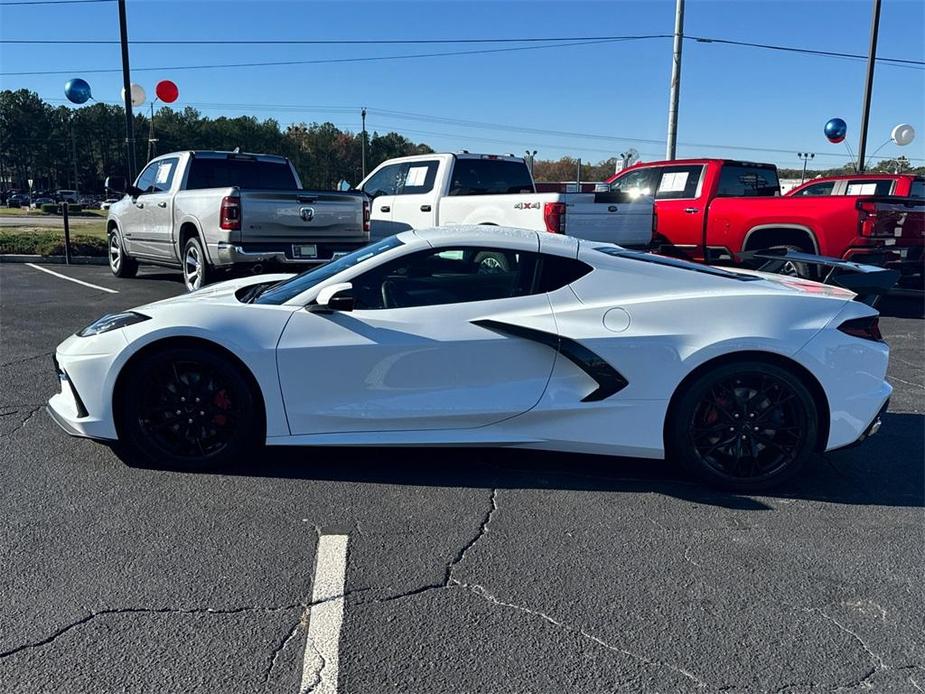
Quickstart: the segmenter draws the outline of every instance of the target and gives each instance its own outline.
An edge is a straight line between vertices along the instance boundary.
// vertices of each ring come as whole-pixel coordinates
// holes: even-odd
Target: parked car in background
[[[22,193],[17,193],[10,195],[7,199],[7,207],[13,208],[22,207],[28,207],[31,202],[31,198],[28,194]]]
[[[369,207],[365,197],[354,192],[313,191],[302,189],[298,174],[288,159],[275,155],[209,151],[186,151],[166,154],[151,160],[130,187],[122,177],[109,177],[106,182],[107,189],[125,193],[124,197],[110,206],[107,222],[110,268],[117,277],[134,277],[140,262],[182,268],[187,289],[194,290],[211,281],[218,271],[247,265],[256,273],[270,263],[294,266],[324,263],[369,243]]]
[[[462,152],[411,156],[388,160],[374,169],[358,187],[372,199],[371,236],[375,240],[409,229],[466,224],[505,226],[557,233],[590,240],[616,243],[624,247],[647,248],[651,244],[654,222],[654,210],[651,198],[599,193],[538,193],[526,161],[518,157]]]
[[[47,204],[55,204],[55,200],[50,197],[36,197],[31,201],[30,207],[36,209],[40,209],[42,205]]]
[[[78,203],[78,195],[77,191],[73,190],[62,189],[56,191],[55,196],[57,202],[65,202],[76,204]]]
[[[788,248],[809,253],[892,267],[902,272],[900,287],[920,288],[922,280],[922,256],[925,203],[921,198],[921,177],[880,175],[814,179],[780,198],[776,166],[766,164],[715,159],[700,159],[643,163],[625,170],[610,179],[611,188],[625,192],[654,195],[659,219],[657,246],[660,252],[704,262],[736,263],[738,253],[775,248]],[[812,277],[815,271],[806,264],[792,263],[789,272]]]

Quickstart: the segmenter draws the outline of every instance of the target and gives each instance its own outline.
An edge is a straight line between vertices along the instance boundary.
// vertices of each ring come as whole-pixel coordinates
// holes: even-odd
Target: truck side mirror
[[[122,194],[127,192],[126,180],[124,176],[117,175],[107,177],[105,180],[104,186],[106,190]]]

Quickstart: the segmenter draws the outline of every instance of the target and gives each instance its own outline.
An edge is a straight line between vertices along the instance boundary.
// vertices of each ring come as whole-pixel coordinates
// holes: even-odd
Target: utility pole
[[[74,116],[72,111],[70,119],[71,140],[72,148],[72,159],[74,174],[74,187],[79,202],[79,190],[78,169],[76,153],[76,146],[74,122]]]
[[[125,0],[118,0],[123,81],[127,158],[127,172],[126,183],[133,183],[136,169],[135,160],[135,142],[133,130],[133,120],[131,86],[130,73]]]
[[[798,152],[797,155],[800,160],[802,160],[803,165],[800,184],[802,185],[805,180],[806,172],[807,168],[807,164],[809,160],[814,159],[815,153]]]
[[[878,36],[881,5],[881,0],[873,0],[873,6],[868,61],[865,87],[862,108],[862,115],[857,169],[858,173],[864,173],[868,129],[876,55]]]
[[[534,165],[535,155],[537,154],[537,150],[525,150],[525,156],[526,162],[528,165],[531,176],[532,178],[534,174]]]
[[[683,40],[684,0],[676,0],[676,10],[672,67],[670,89],[668,127],[666,153],[666,160],[674,160],[676,156],[678,110],[681,73],[681,64]]]
[[[366,142],[367,138],[366,129],[366,117],[367,111],[366,107],[361,108],[362,131],[361,135],[362,139],[361,148],[361,169],[362,179],[365,179],[366,175]]]
[[[149,126],[148,145],[146,162],[151,160],[156,153],[156,144],[157,140],[154,136],[154,100],[150,104],[150,117]]]

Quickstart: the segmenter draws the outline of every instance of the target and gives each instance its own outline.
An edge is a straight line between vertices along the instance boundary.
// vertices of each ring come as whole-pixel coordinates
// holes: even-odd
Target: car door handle
[[[689,207],[684,209],[684,212],[688,214],[695,214],[699,212],[698,208]]]
[[[145,208],[144,207],[144,203],[136,202],[135,204],[136,208],[141,209]]]
[[[167,203],[166,201],[162,201],[157,203],[158,207],[162,208],[166,208],[167,207]]]
[[[385,213],[390,212],[390,206],[384,205],[380,207],[380,211]]]
[[[429,212],[432,210],[432,206],[429,204],[424,204],[420,206],[420,211],[425,212]]]

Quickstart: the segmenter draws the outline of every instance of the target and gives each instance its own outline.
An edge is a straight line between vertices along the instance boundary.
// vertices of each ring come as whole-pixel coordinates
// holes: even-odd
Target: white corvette
[[[546,233],[493,227],[452,227],[404,232],[300,275],[266,275],[228,281],[188,294],[99,319],[58,346],[56,360],[62,391],[49,399],[49,413],[67,432],[116,444],[129,456],[166,467],[220,466],[246,455],[260,445],[505,446],[671,459],[710,482],[735,489],[760,489],[789,477],[817,453],[857,443],[876,431],[892,389],[885,381],[889,349],[879,336],[877,312],[844,289],[781,276],[729,271]]]

